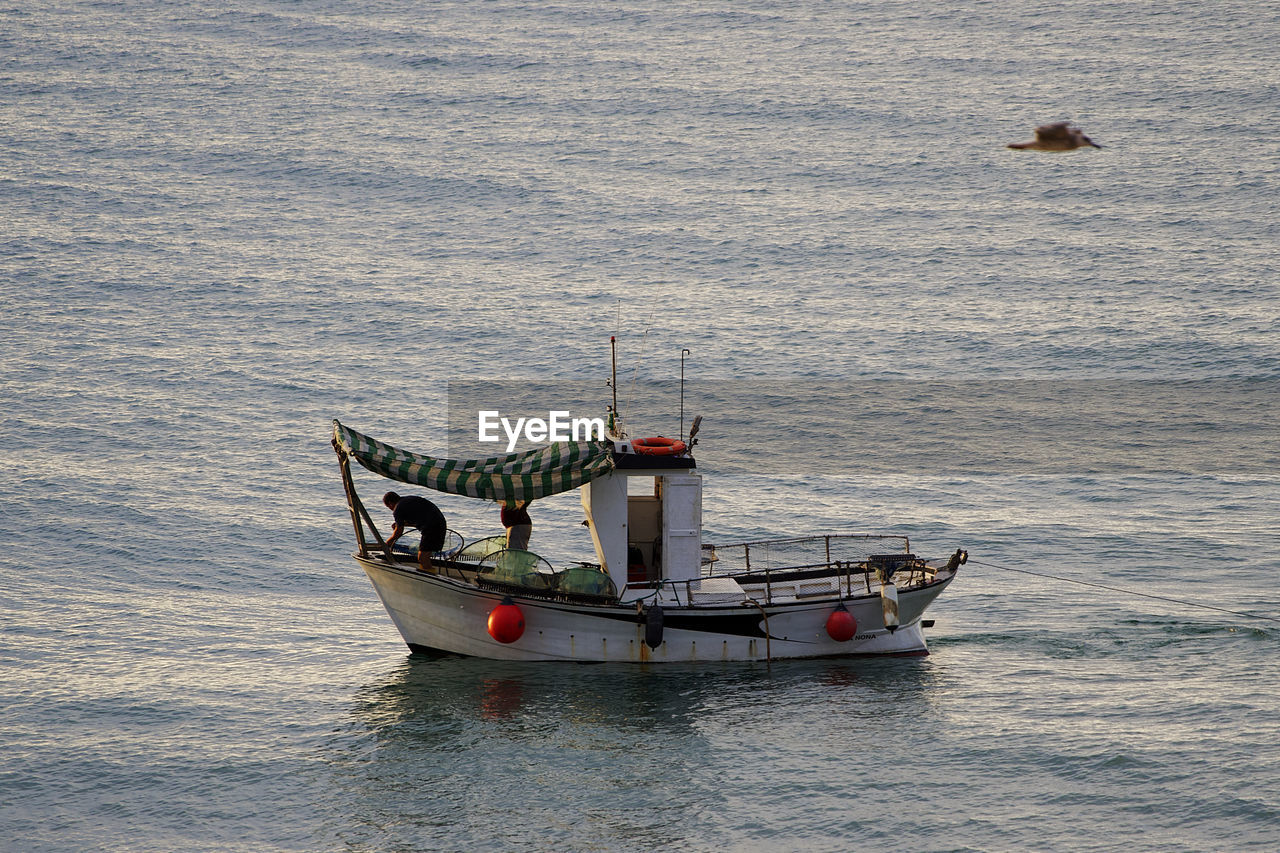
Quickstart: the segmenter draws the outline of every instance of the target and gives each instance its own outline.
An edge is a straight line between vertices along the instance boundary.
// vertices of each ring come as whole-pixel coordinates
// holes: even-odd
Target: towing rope
[[[973,559],[969,559],[969,563],[1014,572],[1108,590],[1120,593],[1176,603],[1186,606],[1216,611],[1242,617],[1280,622],[1280,617],[1237,611],[1175,598],[1147,593],[1125,588],[1044,573],[1010,567]]]

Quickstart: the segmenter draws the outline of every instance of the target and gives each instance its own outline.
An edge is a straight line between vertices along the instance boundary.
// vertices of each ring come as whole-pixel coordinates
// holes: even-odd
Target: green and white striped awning
[[[567,443],[559,442],[531,451],[478,460],[454,460],[416,454],[397,449],[343,425],[334,420],[334,439],[346,452],[368,470],[391,479],[449,493],[496,501],[533,500],[577,488],[614,470],[611,441],[601,441]]]

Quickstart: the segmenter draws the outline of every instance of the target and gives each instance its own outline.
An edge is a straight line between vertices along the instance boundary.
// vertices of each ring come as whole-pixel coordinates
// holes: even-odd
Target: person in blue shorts
[[[393,512],[394,524],[392,533],[386,543],[388,556],[392,547],[408,528],[417,528],[422,534],[417,554],[420,567],[424,573],[432,570],[431,555],[443,547],[446,531],[446,521],[444,515],[434,503],[425,498],[417,496],[401,496],[392,491],[385,494],[383,498],[384,505]]]

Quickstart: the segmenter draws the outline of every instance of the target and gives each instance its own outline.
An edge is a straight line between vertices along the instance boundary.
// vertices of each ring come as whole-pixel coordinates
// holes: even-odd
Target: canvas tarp
[[[495,501],[528,501],[571,490],[612,472],[614,464],[611,441],[559,442],[527,452],[476,460],[456,460],[416,454],[398,449],[345,426],[334,420],[334,439],[347,454],[369,470],[387,478],[444,492]]]

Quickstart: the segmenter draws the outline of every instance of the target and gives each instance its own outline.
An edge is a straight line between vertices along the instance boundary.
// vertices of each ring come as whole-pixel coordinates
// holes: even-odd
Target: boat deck
[[[628,584],[629,590],[651,590],[683,606],[712,607],[739,604],[770,604],[879,595],[886,580],[902,591],[933,584],[939,568],[911,554],[906,536],[831,535],[704,546],[701,578],[685,581],[658,581]],[[496,537],[438,555],[433,562],[435,573],[467,585],[520,595],[581,603],[616,604],[620,597],[611,587],[588,591],[560,582],[574,572],[602,573],[598,564],[577,563],[558,572],[537,555],[500,548]],[[542,566],[520,575],[495,572],[506,556],[519,554]],[[396,552],[395,563],[403,568],[414,569],[417,557],[409,553]],[[882,554],[887,540],[901,544],[905,551]]]

